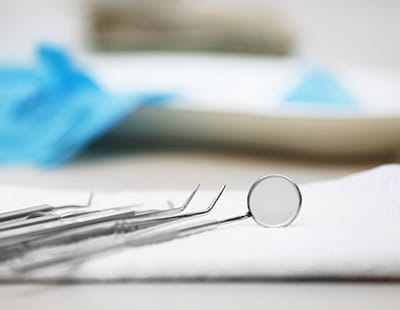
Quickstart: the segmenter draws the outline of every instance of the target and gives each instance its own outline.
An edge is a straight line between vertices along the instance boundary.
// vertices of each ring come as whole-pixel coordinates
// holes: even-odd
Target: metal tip
[[[224,184],[216,196],[211,203],[207,210],[207,212],[212,210],[222,195],[225,190],[227,186],[225,185]]]
[[[195,195],[199,189],[200,188],[200,184],[198,184],[191,193],[187,199],[182,206],[181,205],[182,210],[186,209],[186,208],[190,203]]]
[[[174,203],[170,200],[167,200],[167,204],[169,209],[174,209],[175,207]]]
[[[87,207],[91,206],[94,194],[95,193],[91,192],[88,200],[85,206],[86,207]]]

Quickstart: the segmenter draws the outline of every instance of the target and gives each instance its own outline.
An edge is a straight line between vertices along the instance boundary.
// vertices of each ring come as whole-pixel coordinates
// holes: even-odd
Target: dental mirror
[[[265,227],[284,227],[290,225],[297,217],[301,208],[302,198],[300,190],[296,183],[286,176],[280,175],[269,175],[261,178],[252,184],[249,190],[247,198],[247,205],[250,214],[257,223]]]
[[[31,262],[28,257],[27,263],[23,264],[16,269],[16,271],[22,272],[75,260],[79,260],[108,251],[129,245],[130,246],[142,246],[148,244],[155,244],[193,235],[195,234],[213,230],[224,224],[228,224],[247,219],[251,217],[258,224],[264,227],[271,228],[284,227],[290,225],[297,217],[300,211],[302,202],[301,191],[294,181],[287,177],[282,175],[268,175],[259,179],[251,185],[247,195],[247,202],[248,212],[239,216],[229,218],[222,220],[209,220],[194,224],[190,222],[188,226],[180,227],[174,227],[174,221],[168,223],[163,227],[152,226],[138,230],[117,242],[113,239],[107,240],[111,243],[100,244],[99,247],[90,248],[86,248],[82,251],[67,253],[61,252],[59,256],[53,254],[50,258]],[[204,211],[191,214],[183,214],[179,216],[172,217],[177,220],[208,213],[214,206],[220,198],[225,189],[224,185],[209,207]]]

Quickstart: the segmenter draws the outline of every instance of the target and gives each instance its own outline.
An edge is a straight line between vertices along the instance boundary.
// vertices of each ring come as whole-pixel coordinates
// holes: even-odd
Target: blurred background
[[[400,69],[400,43],[398,39],[400,4],[396,0],[370,1],[353,0],[347,1],[323,1],[305,0],[299,1],[241,0],[197,1],[193,0],[177,1],[137,1],[119,0],[115,1],[93,0],[42,0],[33,2],[26,0],[2,0],[0,14],[1,21],[0,34],[2,42],[0,52],[3,57],[30,57],[34,46],[40,42],[51,42],[61,44],[74,51],[89,50],[130,50],[151,48],[158,49],[214,49],[246,51],[246,42],[252,41],[253,45],[249,44],[248,51],[266,54],[295,54],[312,59],[381,66],[391,69]],[[213,31],[215,36],[226,32],[234,45],[224,45],[220,42],[206,42],[212,38]],[[197,32],[196,40],[202,36],[203,42],[195,42],[184,37],[178,41],[179,36]],[[168,36],[174,38],[166,44]]]
[[[254,181],[264,175],[275,173],[287,175],[302,187],[304,183],[337,178],[387,163],[400,163],[400,0],[42,0],[0,0],[0,188],[6,191],[8,185],[91,191],[126,191],[190,190],[200,182],[202,190],[216,190],[226,183],[228,190],[247,190]],[[230,309],[269,302],[273,305],[293,303],[297,309],[306,303],[358,308],[374,308],[375,303],[396,306],[393,300],[399,296],[396,284],[391,282],[329,283],[314,284],[307,281],[260,283],[240,281],[230,285],[225,281],[211,284],[203,280],[199,283],[158,283],[152,281],[114,287],[114,281],[104,281],[102,285],[24,286],[14,285],[0,289],[3,309],[12,303],[43,309],[56,307],[76,308],[91,301],[98,309],[129,302],[134,304],[154,303],[158,306],[195,304],[201,307],[234,305]],[[385,217],[377,217],[374,229],[356,245],[363,257],[352,266],[350,256],[337,260],[338,274],[342,278],[341,264],[347,265],[343,273],[369,268],[364,259],[372,258],[372,280],[381,268],[386,275],[396,269],[396,259],[382,257],[385,243],[380,236],[396,237],[395,230],[380,224]],[[320,206],[326,209],[341,201],[353,206],[346,200],[349,182],[342,196]],[[390,207],[390,180],[376,190],[386,191],[389,197],[378,197]],[[314,246],[298,244],[291,248],[295,251],[315,252]],[[354,202],[360,201],[356,195],[366,190],[354,183]],[[327,235],[329,228],[318,239],[343,242]],[[369,217],[379,213],[359,213],[355,207],[354,213]],[[307,262],[296,257],[288,265]],[[374,239],[381,250],[372,252]],[[308,208],[308,191],[304,201],[304,211]],[[352,218],[350,209],[344,222]],[[328,217],[335,212],[327,210]]]
[[[309,181],[398,160],[400,141],[400,21],[400,3],[394,0],[372,1],[315,1],[225,0],[211,1],[181,0],[172,1],[152,0],[143,1],[113,0],[0,0],[0,63],[7,68],[18,65],[35,69],[35,50],[44,43],[56,46],[69,55],[75,67],[99,84],[95,98],[75,79],[76,73],[59,78],[60,69],[39,69],[41,93],[46,92],[54,79],[63,84],[62,92],[43,97],[50,102],[62,102],[68,96],[70,118],[63,118],[63,109],[59,109],[60,118],[41,130],[47,133],[65,123],[63,134],[44,144],[42,131],[28,138],[29,142],[21,138],[41,121],[36,117],[26,128],[10,115],[11,108],[2,110],[3,127],[0,137],[1,150],[14,150],[0,157],[3,162],[14,164],[4,166],[1,181],[28,184],[52,184],[56,186],[119,188],[127,185],[110,181],[128,169],[138,176],[133,182],[144,188],[161,187],[166,182],[158,177],[170,171],[188,172],[192,178],[205,179],[208,187],[216,186],[223,179],[214,175],[229,174],[235,187],[242,187],[261,170],[285,170],[299,175],[300,181]],[[29,99],[29,109],[25,108],[27,99],[13,103],[14,96],[22,91],[20,87],[9,90],[10,71],[3,70],[0,80],[7,106],[24,106],[24,118],[29,119],[33,107],[42,105],[41,99]],[[121,108],[107,93],[135,96],[135,107]],[[90,132],[77,123],[80,106],[89,106],[86,116],[79,123],[96,124]],[[161,104],[150,104],[137,94],[168,98]],[[110,178],[76,178],[89,171],[96,176],[107,172]],[[57,174],[52,170],[45,173],[31,165],[56,166]],[[42,52],[41,59],[50,59],[51,66],[65,66],[55,63],[56,57]],[[171,180],[172,186],[183,187],[188,180]],[[38,148],[53,153],[37,157]],[[103,114],[93,122],[92,115]],[[60,175],[74,182],[59,180]],[[53,110],[46,117],[51,118],[56,114]],[[312,175],[300,173],[312,169]],[[145,175],[151,176],[144,181],[139,179]],[[86,136],[77,143],[77,136]],[[214,173],[205,172],[210,168]]]

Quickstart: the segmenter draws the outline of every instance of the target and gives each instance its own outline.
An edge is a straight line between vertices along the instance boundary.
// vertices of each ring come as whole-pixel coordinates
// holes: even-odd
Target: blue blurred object
[[[170,99],[170,94],[145,93],[128,96],[120,96],[108,93],[104,90],[86,73],[74,66],[68,57],[62,50],[48,46],[42,46],[37,51],[38,64],[36,68],[14,67],[0,67],[0,163],[21,162],[30,162],[44,166],[53,166],[61,164],[71,159],[90,143],[111,128],[140,105],[160,103]]]
[[[320,108],[347,108],[356,106],[356,101],[338,81],[327,71],[320,69],[312,69],[307,72],[300,82],[284,99],[287,104],[294,105],[305,105]]]

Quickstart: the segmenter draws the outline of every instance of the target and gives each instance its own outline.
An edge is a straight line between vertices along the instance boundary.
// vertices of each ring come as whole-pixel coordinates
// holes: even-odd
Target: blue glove
[[[307,107],[315,109],[323,109],[327,111],[333,111],[353,109],[357,106],[357,101],[351,96],[346,88],[329,72],[325,70],[317,68],[312,68],[305,73],[296,87],[289,92],[283,99],[286,105],[289,105],[297,107]]]
[[[161,94],[153,93],[128,96],[120,96],[108,93],[102,89],[89,75],[75,67],[64,52],[58,49],[47,46],[41,46],[37,52],[38,64],[37,68],[0,67],[0,163],[19,162],[30,162],[44,166],[52,166],[61,164],[71,159],[90,143],[111,128],[140,105],[164,102],[171,98],[171,94]]]

